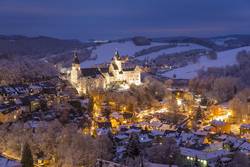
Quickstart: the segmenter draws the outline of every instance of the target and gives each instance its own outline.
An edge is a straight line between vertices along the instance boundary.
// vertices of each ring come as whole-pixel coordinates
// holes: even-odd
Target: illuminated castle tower
[[[79,79],[81,74],[80,63],[78,56],[76,52],[74,52],[74,56],[72,64],[71,73],[70,79],[72,84],[77,84],[79,83]]]

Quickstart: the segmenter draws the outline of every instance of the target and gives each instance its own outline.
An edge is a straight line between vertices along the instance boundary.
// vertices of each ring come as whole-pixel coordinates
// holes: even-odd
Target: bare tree
[[[180,151],[174,139],[170,138],[166,138],[168,139],[163,140],[160,144],[153,146],[146,151],[148,156],[149,161],[155,163],[168,164],[172,165],[177,163],[177,159],[178,159],[180,155]]]
[[[250,166],[250,161],[247,155],[246,155],[242,153],[239,152],[235,153],[235,154],[232,161],[229,165],[229,167],[237,167]]]

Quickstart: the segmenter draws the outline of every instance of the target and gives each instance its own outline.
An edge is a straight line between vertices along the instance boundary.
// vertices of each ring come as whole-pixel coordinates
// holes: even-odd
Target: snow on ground
[[[9,160],[5,158],[0,156],[0,167],[21,167],[21,164],[19,162],[11,160]]]
[[[207,49],[206,47],[196,44],[180,44],[175,47],[161,50],[157,52],[155,52],[148,54],[138,57],[136,58],[139,60],[145,60],[145,58],[149,59],[150,60],[154,59],[161,55],[166,54],[170,54],[183,52],[195,49]]]
[[[146,163],[146,166],[149,167],[170,167],[170,165],[163,164],[150,163]],[[171,165],[173,167],[178,167],[175,165]]]
[[[197,76],[197,72],[201,69],[206,69],[209,67],[224,67],[228,65],[233,65],[237,63],[236,57],[237,53],[243,50],[245,50],[250,51],[250,46],[245,46],[247,47],[243,47],[220,52],[217,53],[218,56],[216,60],[211,60],[206,57],[207,56],[202,56],[197,63],[194,64],[190,64],[184,67],[178,68],[171,71],[166,72],[163,74],[162,75],[166,77],[172,78],[175,73],[177,79],[191,79]]]
[[[91,58],[97,58],[94,60],[87,60],[81,63],[81,66],[84,67],[91,67],[95,65],[109,62],[112,58],[113,57],[116,50],[122,55],[125,55],[132,56],[137,52],[144,49],[149,48],[153,46],[164,45],[164,43],[162,43],[152,42],[151,45],[140,46],[136,46],[132,41],[128,41],[124,42],[114,42],[100,45],[94,50],[93,51],[91,55]]]

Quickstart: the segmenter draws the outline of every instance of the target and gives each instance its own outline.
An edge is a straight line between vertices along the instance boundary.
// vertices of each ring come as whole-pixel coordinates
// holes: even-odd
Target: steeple
[[[114,57],[115,58],[118,60],[120,59],[120,56],[118,51],[116,49]]]
[[[73,64],[80,64],[80,62],[76,51],[74,51],[74,53]]]
[[[76,84],[80,83],[79,82],[79,78],[81,74],[80,63],[78,56],[76,52],[77,51],[74,51],[73,62],[72,60],[71,75],[71,83]]]

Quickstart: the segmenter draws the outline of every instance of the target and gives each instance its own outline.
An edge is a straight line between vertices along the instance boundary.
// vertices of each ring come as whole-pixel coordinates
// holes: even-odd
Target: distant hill
[[[28,57],[32,59],[37,59],[54,64],[61,64],[64,66],[70,66],[72,59],[72,53],[76,48],[79,54],[80,61],[91,60],[91,64],[95,64],[96,56],[106,61],[97,61],[97,63],[109,61],[116,49],[123,55],[127,55],[132,56],[141,55],[140,60],[152,55],[150,54],[156,54],[152,57],[156,57],[160,54],[167,53],[176,45],[180,46],[182,44],[199,45],[199,46],[211,49],[215,51],[222,51],[246,46],[250,46],[250,35],[231,35],[206,38],[190,37],[186,36],[172,37],[166,37],[150,38],[143,36],[139,36],[124,38],[113,40],[104,40],[108,42],[101,42],[97,43],[93,41],[100,41],[98,40],[92,40],[92,42],[81,42],[78,40],[66,40],[43,36],[33,37],[29,37],[18,35],[7,36],[5,35],[0,35],[0,58],[17,57]],[[173,48],[178,52],[178,47]]]
[[[192,43],[204,46],[205,47],[210,48],[215,50],[219,50],[220,48],[221,47],[217,45],[212,41],[210,40],[205,38],[201,38],[191,37],[182,36],[180,37],[169,37],[163,38],[165,37],[159,38],[154,38],[151,40],[155,42],[172,43]]]
[[[43,36],[35,37],[15,36],[5,36],[1,35],[0,38],[0,53],[17,54],[22,56],[23,55],[28,55],[30,56],[35,55],[39,57],[43,57],[45,55],[58,53],[66,51],[70,49],[79,48],[83,48],[84,46],[82,43],[77,40],[64,40],[48,37]]]
[[[151,41],[151,39],[145,37],[139,36],[135,36],[137,37],[133,37],[132,40],[133,41],[135,45],[139,46],[150,45]]]
[[[69,64],[72,58],[72,53],[74,50],[78,50],[80,54],[79,55],[80,59],[82,60],[86,59],[89,55],[89,53],[87,49],[86,48],[95,44],[91,43],[83,43],[77,40],[66,40],[49,37],[43,36],[33,37],[29,37],[17,35],[9,36],[4,35],[0,35],[0,58],[9,57],[28,57],[32,59],[42,59],[48,61],[53,64],[60,63],[65,64],[63,63]]]
[[[220,51],[237,48],[246,46],[250,46],[250,35],[237,34],[235,35],[231,35],[219,36],[207,38],[190,37],[186,36],[172,37],[168,37],[152,38],[152,41],[154,42],[158,42],[169,43],[167,42],[174,43],[192,43],[201,45],[214,50],[216,51]]]

